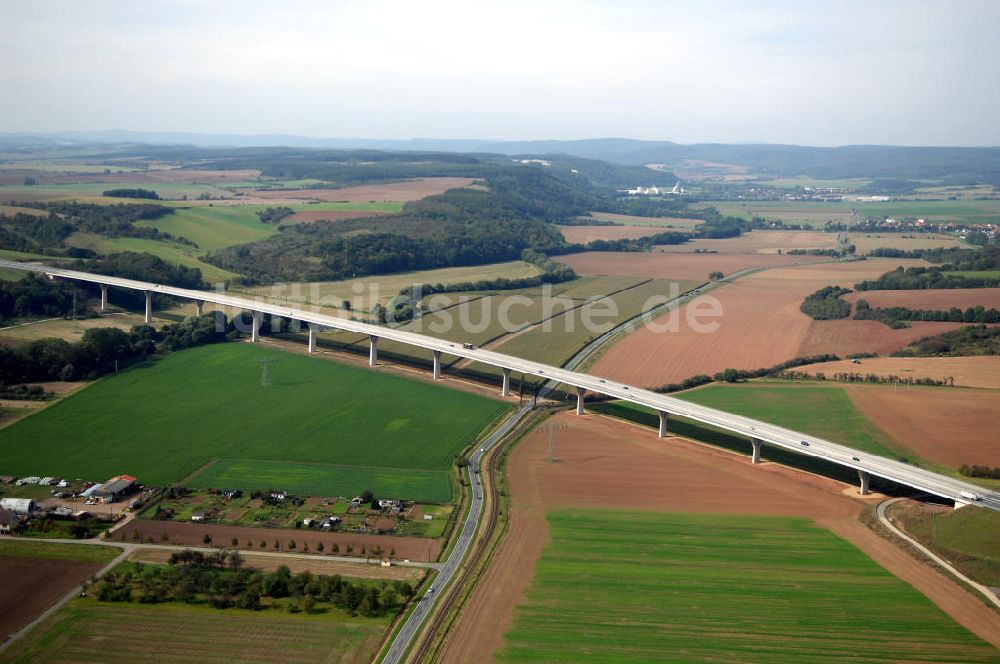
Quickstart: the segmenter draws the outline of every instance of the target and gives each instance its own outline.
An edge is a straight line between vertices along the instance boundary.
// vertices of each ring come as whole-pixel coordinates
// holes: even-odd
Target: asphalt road
[[[437,577],[423,597],[416,605],[397,634],[382,660],[383,664],[395,664],[401,661],[408,647],[417,634],[442,594],[442,590],[449,585],[471,547],[483,508],[483,491],[480,472],[482,459],[486,451],[502,440],[532,409],[532,404],[526,403],[508,417],[485,439],[481,442],[471,456],[465,472],[469,474],[470,485],[472,489],[472,498],[466,518],[462,523],[460,532],[448,558],[440,567]]]

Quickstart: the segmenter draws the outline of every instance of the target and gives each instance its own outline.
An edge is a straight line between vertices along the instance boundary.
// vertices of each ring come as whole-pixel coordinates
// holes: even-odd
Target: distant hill
[[[202,147],[270,147],[281,146],[320,149],[349,149],[423,151],[515,155],[568,155],[625,165],[664,164],[669,168],[692,162],[705,162],[741,166],[760,176],[808,176],[816,178],[933,179],[958,184],[977,182],[1000,185],[1000,147],[915,147],[864,145],[833,147],[816,147],[774,144],[701,144],[684,145],[667,141],[647,141],[619,138],[606,138],[563,141],[495,141],[480,139],[442,139],[420,138],[403,140],[385,139],[315,138],[281,134],[251,135],[209,134],[111,130],[41,134],[0,134],[0,145],[22,148],[29,146],[96,143],[115,144],[188,145]]]

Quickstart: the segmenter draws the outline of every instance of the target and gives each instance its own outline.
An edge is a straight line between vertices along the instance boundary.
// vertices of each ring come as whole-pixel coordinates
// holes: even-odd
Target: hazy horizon
[[[559,1],[496,3],[310,2],[281,7],[264,2],[171,2],[83,4],[58,0],[28,4],[4,3],[0,25],[1,84],[12,102],[0,120],[0,133],[35,133],[116,130],[253,136],[275,134],[325,139],[404,140],[419,138],[496,141],[571,140],[612,137],[692,143],[774,143],[819,146],[857,145],[1000,146],[1000,123],[995,116],[1000,94],[1000,41],[995,39],[1000,3],[971,1],[951,6],[926,2],[833,2],[804,8],[790,2],[754,3],[720,2],[705,10],[674,2],[632,1],[613,3]]]

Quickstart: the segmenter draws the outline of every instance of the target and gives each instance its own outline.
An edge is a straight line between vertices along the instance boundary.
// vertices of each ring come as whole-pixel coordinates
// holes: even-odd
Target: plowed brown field
[[[383,201],[404,202],[416,200],[432,195],[442,193],[453,188],[467,187],[474,179],[453,177],[439,177],[437,178],[424,178],[400,182],[333,189],[315,189],[260,191],[247,190],[249,194],[262,198],[271,199],[302,199],[341,202],[358,202]]]
[[[280,541],[283,550],[288,550],[288,543],[293,539],[296,543],[296,551],[300,552],[306,543],[314,553],[318,543],[323,542],[326,552],[330,552],[333,544],[338,544],[341,555],[347,555],[346,546],[351,545],[355,556],[360,555],[360,547],[365,546],[369,556],[376,545],[384,551],[395,550],[395,558],[426,562],[433,561],[440,549],[441,539],[348,533],[326,533],[304,530],[262,528],[166,521],[143,520],[132,520],[116,532],[116,537],[123,537],[122,541],[132,542],[132,533],[138,530],[142,539],[152,537],[155,543],[161,543],[161,534],[166,533],[169,539],[162,542],[173,544],[204,546],[203,537],[208,534],[215,546],[229,547],[233,536],[237,538],[241,550],[246,549],[245,544],[249,539],[257,548],[262,540],[266,542],[265,551],[274,551],[274,541]]]
[[[691,253],[670,253],[657,250],[650,252],[588,252],[560,257],[560,261],[569,265],[580,274],[591,275],[629,276],[706,281],[709,273],[718,270],[727,275],[750,268],[787,266],[828,260],[819,257],[770,254],[751,254],[735,255],[713,254],[695,254],[691,248]]]
[[[828,378],[838,373],[849,373],[874,374],[878,376],[899,376],[902,380],[926,378],[937,380],[954,379],[955,386],[1000,389],[1000,356],[967,356],[965,357],[889,357],[869,358],[862,360],[860,364],[855,364],[850,360],[844,360],[810,365],[797,369],[813,375],[823,372]]]
[[[997,443],[996,416],[1000,409],[1000,392],[993,390],[904,387],[860,385],[847,385],[848,394],[856,407],[877,426],[920,456],[935,463],[955,468],[963,464],[976,464],[1000,468],[1000,447]]]
[[[957,324],[939,323],[917,323],[911,328],[893,330],[875,321],[815,321],[799,310],[805,296],[825,286],[835,284],[851,285],[870,276],[877,276],[900,265],[899,259],[877,259],[846,263],[827,263],[774,269],[750,275],[714,290],[656,321],[664,327],[673,315],[678,322],[677,331],[662,332],[647,328],[637,330],[613,346],[594,366],[592,373],[641,386],[656,386],[681,380],[697,374],[713,374],[727,368],[752,369],[771,366],[796,357],[828,352],[840,354],[865,351],[882,353],[900,348],[913,339],[954,328]],[[704,298],[715,298],[721,306],[721,317],[698,319],[703,323],[718,322],[718,328],[711,332],[700,333],[687,322],[688,313]],[[783,256],[760,255],[766,258],[787,258]]]
[[[1000,309],[1000,288],[984,288],[982,289],[939,289],[917,290],[886,290],[858,291],[847,295],[842,298],[853,303],[860,299],[865,299],[872,307],[903,307],[913,309],[936,310],[947,310],[954,306],[963,310],[969,307],[981,306]]]
[[[0,556],[0,573],[3,579],[0,583],[0,642],[29,622],[83,581],[102,568],[103,564],[95,562],[12,556]]]
[[[509,530],[489,568],[450,631],[441,662],[483,661],[501,646],[503,634],[509,629],[513,613],[531,582],[533,568],[548,537],[545,511],[561,506],[667,511],[807,516],[853,543],[883,566],[925,594],[958,621],[983,638],[1000,645],[1000,617],[948,579],[874,534],[856,520],[865,503],[855,492],[834,481],[771,464],[752,467],[747,458],[677,438],[659,440],[647,429],[592,415],[580,417],[565,412],[553,418],[566,426],[558,434],[554,448],[555,462],[549,459],[548,436],[542,428],[527,436],[511,454],[508,465],[511,522]]]

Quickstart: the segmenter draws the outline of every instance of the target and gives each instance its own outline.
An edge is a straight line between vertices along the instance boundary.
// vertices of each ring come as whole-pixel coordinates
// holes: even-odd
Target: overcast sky
[[[0,0],[0,88],[3,92],[0,132],[118,129],[252,134],[283,133],[320,137],[407,138],[567,139],[612,136],[691,142],[755,141],[823,145],[862,143],[937,145],[1000,145],[1000,1],[941,2],[690,2],[504,0],[496,2],[411,0],[389,1],[260,2],[255,0],[54,2]]]

